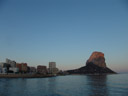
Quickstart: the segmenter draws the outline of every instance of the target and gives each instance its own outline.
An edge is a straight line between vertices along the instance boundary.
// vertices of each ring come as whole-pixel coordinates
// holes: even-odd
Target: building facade
[[[28,70],[27,63],[18,63],[17,62],[16,67],[19,68],[19,72],[22,73],[27,73],[27,68]]]
[[[35,67],[29,67],[29,73],[36,73],[37,71]]]
[[[45,66],[40,65],[38,66],[37,67],[37,73],[42,74],[47,74],[48,72],[47,71],[47,67]]]
[[[55,68],[56,68],[56,62],[49,62],[49,68],[52,68],[50,69]]]
[[[6,59],[6,63],[11,65],[9,66],[11,67],[16,67],[16,62],[12,60],[8,59]]]
[[[1,73],[9,73],[10,64],[2,62],[0,63],[0,67],[1,71],[0,69]]]
[[[49,66],[48,71],[50,74],[57,74],[59,71],[57,67],[56,69],[56,62],[49,62]]]

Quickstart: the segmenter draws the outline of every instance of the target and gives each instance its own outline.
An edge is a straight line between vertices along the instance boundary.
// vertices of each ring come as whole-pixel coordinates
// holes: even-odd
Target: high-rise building
[[[59,70],[58,69],[57,67],[56,69],[56,62],[49,62],[49,66],[48,70],[50,74],[57,74]]]
[[[56,62],[49,62],[49,68],[56,68]]]

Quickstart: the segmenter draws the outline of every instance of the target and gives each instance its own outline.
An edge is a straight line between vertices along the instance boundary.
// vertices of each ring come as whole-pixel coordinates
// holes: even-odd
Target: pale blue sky
[[[27,62],[31,66],[44,65],[48,65],[48,62],[52,61],[56,62],[58,67],[63,70],[77,68],[83,66],[93,51],[100,51],[105,54],[107,66],[115,71],[120,72],[128,72],[128,61],[127,57],[128,51],[128,0],[0,0],[0,61],[3,62],[7,58],[14,60],[18,62]]]

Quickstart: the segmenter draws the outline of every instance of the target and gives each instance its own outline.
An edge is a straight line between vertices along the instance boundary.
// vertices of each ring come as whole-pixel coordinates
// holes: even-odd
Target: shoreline
[[[38,74],[0,74],[0,78],[42,78],[51,77],[55,77],[55,75],[47,74],[48,75]]]
[[[66,76],[64,75],[60,75],[46,74],[47,75],[39,74],[0,74],[0,78],[45,78],[59,76]],[[98,76],[111,75],[115,75],[113,74],[66,74],[69,75],[75,75],[73,76],[78,75],[94,76]],[[117,73],[116,72],[116,74],[117,74]]]

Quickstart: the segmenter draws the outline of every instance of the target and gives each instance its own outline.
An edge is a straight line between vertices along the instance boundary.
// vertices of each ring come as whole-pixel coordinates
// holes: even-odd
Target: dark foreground
[[[0,78],[0,96],[127,96],[128,92],[128,74],[117,74],[113,75],[76,75],[58,76],[50,78],[14,78],[10,79],[6,78]]]

